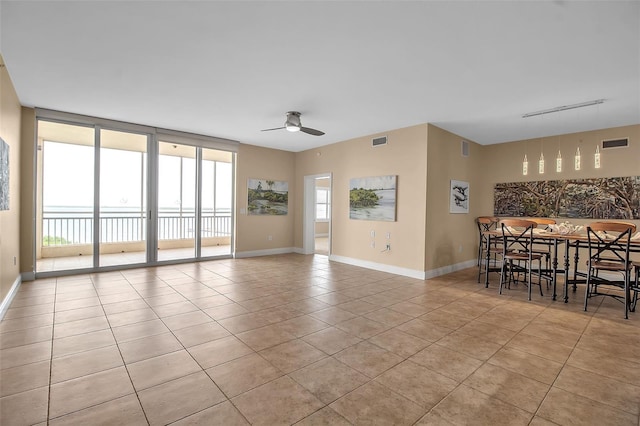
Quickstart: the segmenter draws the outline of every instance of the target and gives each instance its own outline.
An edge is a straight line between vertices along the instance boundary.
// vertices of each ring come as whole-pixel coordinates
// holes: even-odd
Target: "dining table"
[[[540,243],[553,247],[552,256],[551,269],[542,269],[542,274],[551,280],[553,291],[552,299],[557,301],[557,288],[558,276],[562,275],[564,279],[563,294],[563,301],[568,304],[569,294],[569,286],[572,285],[574,292],[577,284],[586,283],[586,273],[582,273],[578,271],[579,257],[580,248],[588,248],[588,238],[587,234],[582,232],[566,233],[562,233],[535,228],[533,229],[532,244]],[[501,268],[494,267],[490,268],[491,254],[487,249],[486,259],[485,287],[489,286],[489,272],[500,272]],[[630,245],[630,253],[640,253],[640,232],[631,236]],[[500,229],[484,231],[489,246],[492,239],[499,238],[504,238]],[[574,249],[573,277],[570,277],[571,267],[571,260],[570,249]],[[562,254],[563,262],[561,269],[559,266],[559,248],[561,245],[564,249]]]

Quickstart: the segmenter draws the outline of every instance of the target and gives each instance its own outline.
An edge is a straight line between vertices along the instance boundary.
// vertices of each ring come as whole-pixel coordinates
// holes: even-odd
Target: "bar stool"
[[[502,248],[498,246],[498,240],[496,237],[492,242],[491,247],[489,247],[489,236],[484,233],[490,231],[497,230],[497,225],[499,222],[499,217],[481,216],[476,219],[476,221],[479,233],[479,241],[477,259],[477,266],[479,267],[478,278],[478,283],[483,272],[482,267],[486,254],[487,249],[493,255],[495,263],[496,256],[502,254]],[[485,267],[485,273],[488,273],[489,266],[488,263]]]

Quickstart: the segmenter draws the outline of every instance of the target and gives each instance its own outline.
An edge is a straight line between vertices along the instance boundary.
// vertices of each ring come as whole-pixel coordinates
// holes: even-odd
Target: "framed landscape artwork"
[[[9,145],[0,137],[0,210],[9,210]]]
[[[450,213],[469,213],[469,183],[467,182],[455,180],[450,180]]]
[[[396,221],[396,207],[397,175],[389,175],[387,176],[367,177],[350,179],[349,193],[350,195],[350,211],[349,215],[350,219],[361,220],[386,221]]]
[[[269,216],[278,215],[288,215],[288,182],[284,181],[278,181],[266,179],[248,179],[248,215],[265,215]]]

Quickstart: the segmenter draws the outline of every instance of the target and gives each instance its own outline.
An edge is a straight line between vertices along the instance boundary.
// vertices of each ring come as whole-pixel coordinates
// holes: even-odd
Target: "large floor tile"
[[[415,403],[427,410],[429,410],[458,386],[457,382],[411,361],[405,361],[387,371],[374,380],[375,382],[385,386]]]
[[[316,332],[315,332],[303,337],[302,340],[321,350],[327,354],[332,355],[346,348],[355,345],[363,340],[334,327],[329,327]]]
[[[134,393],[134,390],[126,370],[123,366],[108,370],[51,385],[51,392],[49,414],[51,418],[57,417],[130,394]]]
[[[436,414],[455,424],[485,424],[528,425],[533,415],[512,405],[473,389],[462,384],[453,392],[439,403],[433,410]]]
[[[17,426],[38,424],[43,421],[46,425],[47,417],[47,406],[49,394],[49,387],[43,387],[7,396],[0,398],[0,423],[4,426]]]
[[[228,426],[248,426],[249,424],[245,418],[240,413],[230,402],[226,401],[214,406],[198,412],[171,424],[174,426],[207,426],[211,425]]]
[[[228,336],[212,341],[187,348],[190,353],[203,369],[209,368],[254,352],[251,348],[234,336]]]
[[[519,374],[487,363],[482,366],[477,370],[462,383],[485,394],[496,398],[534,414],[549,390],[551,385],[542,383]]]
[[[315,348],[311,345],[299,339],[297,339],[264,350],[259,353],[277,368],[285,373],[289,373],[326,357],[327,355],[321,351]]]
[[[333,358],[326,358],[294,372],[288,375],[303,386],[325,404],[329,404],[344,395],[369,381],[368,377]]]
[[[119,349],[116,345],[112,345],[104,347],[76,353],[62,357],[54,358],[51,363],[51,383],[53,384],[84,376],[102,371],[109,370],[124,365]]]
[[[49,385],[50,371],[50,361],[46,360],[40,362],[28,364],[0,370],[0,397],[4,397]]]
[[[284,374],[259,355],[253,353],[213,367],[207,370],[207,373],[227,396],[231,398],[256,387],[280,377]]]
[[[170,333],[164,333],[129,341],[118,344],[124,361],[128,364],[183,349],[183,347],[177,339]]]
[[[167,424],[199,412],[226,400],[226,398],[209,377],[203,372],[199,372],[140,391],[138,395],[150,424],[154,425]]]
[[[49,423],[50,426],[76,426],[95,425],[108,426],[113,425],[142,426],[148,424],[144,413],[137,397],[133,394],[122,397],[62,416],[52,419]]]
[[[200,367],[186,350],[180,350],[141,361],[126,365],[135,389],[138,391],[175,379],[200,371]]]
[[[385,387],[374,382],[370,382],[332,403],[330,407],[353,424],[407,425],[411,425],[421,417],[427,411],[425,409]]]
[[[553,387],[543,402],[537,413],[537,415],[556,424],[563,425],[585,425],[590,424],[606,426],[637,426],[638,422],[638,416],[616,409],[608,405]]]
[[[325,405],[301,386],[288,377],[284,376],[234,398],[232,402],[248,420],[251,424],[258,425],[292,424],[306,417],[321,408]]]
[[[362,342],[354,346],[348,348],[333,356],[338,360],[371,378],[375,377],[399,363],[404,359],[399,356],[368,342]]]
[[[429,369],[452,379],[458,382],[462,382],[464,380],[478,368],[482,365],[482,361],[464,354],[446,348],[437,344],[433,344],[408,359]]]

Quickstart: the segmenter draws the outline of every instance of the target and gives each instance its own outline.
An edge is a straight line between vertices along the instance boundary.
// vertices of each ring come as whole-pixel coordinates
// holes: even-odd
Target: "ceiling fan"
[[[316,136],[321,136],[325,134],[324,132],[314,129],[302,126],[300,118],[301,113],[296,111],[287,111],[287,117],[283,127],[267,129],[261,131],[269,131],[282,129],[286,129],[287,131],[294,132],[301,131],[308,134]]]

